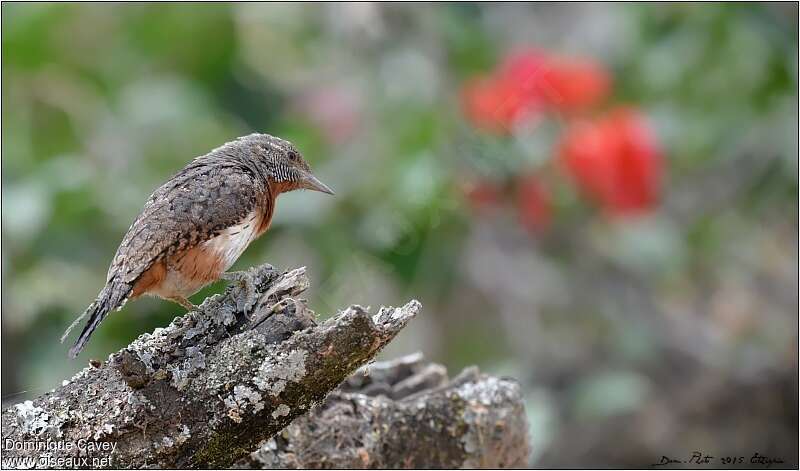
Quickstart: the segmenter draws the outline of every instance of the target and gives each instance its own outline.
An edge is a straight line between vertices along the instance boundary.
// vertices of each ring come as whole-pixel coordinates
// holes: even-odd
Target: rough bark
[[[242,467],[263,468],[422,468],[499,468],[528,466],[529,449],[528,430],[519,385],[513,380],[500,379],[480,374],[476,368],[467,368],[453,380],[449,380],[444,366],[424,362],[418,354],[362,368],[309,414],[298,419],[238,464]]]
[[[246,456],[262,442],[305,413],[359,367],[373,358],[419,310],[420,304],[414,300],[400,308],[383,308],[373,317],[357,305],[318,325],[297,295],[309,286],[303,268],[282,274],[266,265],[249,270],[250,283],[230,287],[224,294],[208,298],[198,310],[175,319],[169,326],[144,335],[97,367],[89,366],[58,388],[31,401],[10,407],[2,413],[3,458],[30,457],[38,467],[226,467]]]

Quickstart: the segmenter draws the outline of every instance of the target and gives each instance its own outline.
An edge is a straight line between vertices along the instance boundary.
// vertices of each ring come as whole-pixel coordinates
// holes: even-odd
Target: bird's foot
[[[180,305],[189,311],[193,311],[198,310],[198,306],[197,306],[192,303],[185,297],[175,296],[177,297],[167,298],[171,301],[176,303]]]

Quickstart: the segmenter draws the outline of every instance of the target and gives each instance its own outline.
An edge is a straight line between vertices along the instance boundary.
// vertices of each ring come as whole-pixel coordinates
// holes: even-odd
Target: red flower
[[[492,75],[469,82],[462,91],[462,102],[466,116],[477,128],[496,133],[506,133],[519,123],[529,121],[539,115],[544,108],[573,113],[592,106],[608,95],[611,82],[609,75],[600,65],[585,59],[569,59],[551,55],[536,49],[526,49],[510,53]]]
[[[609,94],[611,83],[610,75],[597,63],[585,58],[571,58],[554,55],[535,49],[528,49],[515,52],[507,56],[500,68],[500,76],[505,81],[517,84],[524,95],[530,99],[546,103],[549,108],[561,111],[570,112],[580,111],[599,102]]]
[[[514,82],[491,77],[487,78],[476,79],[468,83],[462,90],[462,103],[466,117],[476,128],[498,134],[506,134],[518,124],[536,115],[539,105],[537,100],[533,100],[528,96]]]
[[[544,72],[542,82],[542,91],[550,107],[568,113],[575,113],[590,107],[606,98],[610,92],[611,82],[609,74],[596,63],[586,60],[579,60],[554,58]]]
[[[523,226],[535,233],[540,233],[544,231],[549,227],[552,217],[552,207],[550,194],[539,178],[534,175],[527,175],[520,179],[517,193],[519,217]]]
[[[598,121],[577,123],[570,127],[562,139],[558,149],[559,156],[566,169],[583,193],[606,210],[615,215],[626,215],[651,209],[658,203],[663,166],[662,154],[654,136],[648,128],[642,115],[631,109],[617,109]]]
[[[497,71],[488,77],[476,79],[466,85],[462,93],[462,100],[466,116],[476,128],[500,134],[508,132],[520,123],[529,121],[538,116],[543,106],[539,83],[546,58],[542,53],[531,51],[525,51],[508,55]]]
[[[537,49],[516,50],[506,56],[496,72],[498,79],[509,87],[515,87],[526,100],[539,101],[543,98],[542,85],[545,73],[551,66],[551,57],[543,51]]]

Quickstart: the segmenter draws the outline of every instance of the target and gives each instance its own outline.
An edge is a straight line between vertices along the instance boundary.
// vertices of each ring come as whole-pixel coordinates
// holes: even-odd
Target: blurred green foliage
[[[2,349],[4,406],[50,389],[85,365],[86,358],[102,358],[181,312],[174,305],[153,299],[133,302],[105,322],[79,361],[69,362],[57,338],[100,290],[116,246],[150,192],[192,158],[242,134],[264,131],[294,141],[321,179],[337,190],[334,198],[306,192],[281,196],[272,230],[249,248],[234,269],[268,261],[283,269],[308,264],[313,285],[308,294],[313,309],[326,316],[351,303],[397,305],[414,296],[423,301],[424,313],[387,354],[417,349],[455,369],[470,363],[519,378],[526,392],[533,430],[537,461],[563,466],[556,453],[573,419],[582,424],[654,409],[645,406],[677,386],[652,371],[690,375],[697,371],[731,379],[776,370],[782,378],[796,378],[797,284],[797,4],[742,4],[425,4],[8,4],[2,4]],[[635,104],[651,118],[669,161],[663,208],[642,221],[610,222],[581,206],[570,189],[556,185],[556,223],[547,235],[531,235],[520,229],[511,206],[489,216],[474,212],[461,193],[464,182],[537,168],[550,156],[558,121],[504,139],[481,134],[465,123],[459,107],[459,89],[467,78],[490,69],[511,47],[521,44],[595,58],[613,73],[615,102]],[[571,464],[581,466],[604,457],[589,445]],[[192,297],[196,302],[225,287],[221,282]],[[703,428],[703,421],[677,426]],[[688,357],[675,364],[674,351]]]

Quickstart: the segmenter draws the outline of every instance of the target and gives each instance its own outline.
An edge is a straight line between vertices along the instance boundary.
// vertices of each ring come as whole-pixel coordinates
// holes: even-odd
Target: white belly
[[[252,212],[243,222],[237,225],[229,227],[217,236],[203,243],[204,246],[217,254],[223,262],[223,267],[222,271],[227,271],[237,260],[252,241],[256,238],[259,223],[259,218],[257,212]]]

